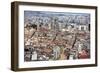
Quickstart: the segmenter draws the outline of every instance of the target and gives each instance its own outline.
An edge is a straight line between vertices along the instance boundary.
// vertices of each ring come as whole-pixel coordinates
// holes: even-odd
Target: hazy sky
[[[76,16],[77,15],[84,16],[88,16],[89,18],[90,14],[88,13],[78,13],[66,12],[55,12],[43,11],[24,11],[25,18],[27,16],[67,16],[71,15]]]

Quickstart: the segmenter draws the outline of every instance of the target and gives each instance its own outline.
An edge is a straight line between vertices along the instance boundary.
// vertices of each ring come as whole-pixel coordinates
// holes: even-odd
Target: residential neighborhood
[[[86,13],[77,13],[57,12],[53,12],[35,11],[25,11],[24,14],[24,48],[24,61],[47,61],[64,60],[68,60],[83,59],[87,59],[91,57],[90,54],[90,14]]]

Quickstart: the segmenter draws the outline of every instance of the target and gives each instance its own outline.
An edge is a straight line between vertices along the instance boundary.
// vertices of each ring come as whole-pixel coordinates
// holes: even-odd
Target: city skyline
[[[50,20],[50,18],[55,18],[53,17],[58,18],[58,21],[63,21],[65,23],[66,22],[70,22],[68,23],[74,22],[78,24],[81,23],[82,24],[86,24],[84,25],[90,24],[90,14],[88,13],[79,13],[65,12],[57,12],[43,11],[24,11],[24,17],[27,21],[27,19],[31,21],[33,17],[34,19],[35,15],[37,17],[41,17],[39,19],[43,20],[46,19],[47,21],[47,19]],[[44,18],[44,19],[43,19],[43,18]]]

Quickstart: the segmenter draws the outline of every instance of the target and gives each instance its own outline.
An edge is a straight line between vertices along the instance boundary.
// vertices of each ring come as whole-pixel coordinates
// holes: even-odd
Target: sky
[[[24,11],[26,17],[27,16],[53,16],[51,15],[55,16],[53,15],[58,16],[62,16],[75,15],[73,16],[77,15],[86,16],[90,16],[90,14],[88,13],[78,13],[66,12],[56,12],[44,11]]]

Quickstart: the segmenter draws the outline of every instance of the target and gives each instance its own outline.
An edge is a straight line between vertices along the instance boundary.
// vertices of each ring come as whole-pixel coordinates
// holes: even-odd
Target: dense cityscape
[[[78,13],[60,12],[56,12],[32,11],[24,11],[24,61],[46,61],[63,60],[67,60],[82,59],[86,59],[90,58],[90,14],[86,13]]]

